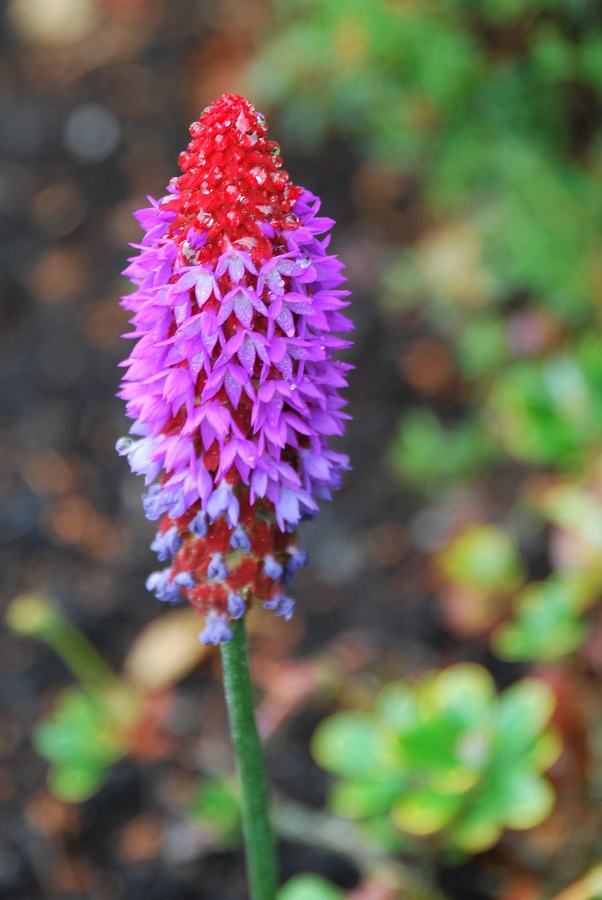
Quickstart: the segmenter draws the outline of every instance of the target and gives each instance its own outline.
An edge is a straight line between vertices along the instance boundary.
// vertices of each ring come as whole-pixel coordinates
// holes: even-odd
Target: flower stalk
[[[221,652],[225,690],[231,732],[240,784],[243,829],[251,900],[274,900],[277,886],[277,874],[273,835],[268,812],[268,793],[261,748],[255,720],[252,685],[249,673],[245,619],[241,618],[232,624],[233,638],[221,644]]]

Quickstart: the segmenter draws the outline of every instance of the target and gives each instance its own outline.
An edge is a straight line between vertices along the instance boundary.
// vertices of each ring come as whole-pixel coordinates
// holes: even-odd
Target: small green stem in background
[[[78,679],[86,686],[101,691],[119,683],[118,678],[96,649],[85,636],[62,612],[51,600],[41,593],[22,594],[14,599],[8,608],[6,616],[9,626],[19,634],[41,640],[49,645]]]
[[[21,635],[35,638],[46,643],[62,660],[89,694],[100,706],[114,727],[121,731],[130,727],[139,718],[141,707],[140,698],[130,686],[119,678],[83,633],[64,615],[59,606],[41,592],[19,595],[10,603],[6,613],[6,620],[11,629]]]
[[[233,638],[221,648],[227,706],[240,783],[243,826],[251,900],[274,900],[277,887],[276,862],[273,836],[268,813],[268,794],[261,747],[255,722],[253,693],[249,672],[245,624],[243,618],[232,623]]]

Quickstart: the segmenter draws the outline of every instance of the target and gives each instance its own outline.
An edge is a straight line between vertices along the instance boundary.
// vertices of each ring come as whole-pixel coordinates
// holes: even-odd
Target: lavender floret
[[[246,606],[244,599],[239,595],[234,593],[230,593],[227,603],[228,612],[229,612],[232,619],[236,620],[240,618],[245,614]]]
[[[158,532],[150,548],[157,554],[159,561],[165,561],[173,557],[180,546],[182,542],[176,527],[174,526],[163,533]]]
[[[228,626],[226,614],[214,614],[208,616],[205,629],[199,636],[200,641],[206,645],[212,644],[216,646],[223,642],[230,641],[233,635],[232,631]]]

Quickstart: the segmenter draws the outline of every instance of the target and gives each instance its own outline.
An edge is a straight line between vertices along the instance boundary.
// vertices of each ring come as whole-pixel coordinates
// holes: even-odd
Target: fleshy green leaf
[[[505,808],[503,822],[506,826],[515,829],[527,829],[535,826],[545,819],[553,808],[555,797],[553,788],[546,779],[530,771],[517,768],[507,771],[504,780],[504,790]]]
[[[456,537],[438,556],[438,565],[444,577],[453,582],[463,586],[486,592],[508,592],[518,587],[523,579],[523,567],[513,541],[509,534],[496,526],[487,524],[476,524],[468,527]]]
[[[370,716],[359,713],[339,713],[330,717],[320,724],[313,737],[311,747],[315,760],[326,769],[336,774],[360,777],[364,775],[375,775],[382,767],[377,756],[379,739]]]
[[[108,772],[106,769],[92,766],[60,765],[50,769],[48,776],[48,786],[52,794],[62,801],[69,803],[76,803],[84,801],[95,794],[106,780]]]
[[[530,677],[523,679],[505,690],[500,696],[498,701],[495,721],[496,733],[496,751],[503,755],[504,759],[520,757],[543,729],[549,720],[555,705],[554,693],[548,685],[540,679]]]
[[[277,900],[343,900],[344,894],[342,890],[322,877],[312,873],[304,873],[292,877],[277,893]]]
[[[463,795],[442,795],[427,790],[418,792],[395,803],[390,811],[394,823],[403,830],[416,835],[427,835],[432,834],[444,828],[461,809],[464,799]]]
[[[373,780],[364,782],[354,781],[338,782],[330,792],[330,805],[337,814],[347,818],[363,818],[376,815],[389,809],[393,801],[402,791],[401,780],[377,781]]]
[[[213,829],[225,835],[236,830],[240,822],[240,803],[232,785],[225,778],[216,777],[206,779],[200,784],[199,789],[189,808],[189,812],[193,819],[203,822]]]

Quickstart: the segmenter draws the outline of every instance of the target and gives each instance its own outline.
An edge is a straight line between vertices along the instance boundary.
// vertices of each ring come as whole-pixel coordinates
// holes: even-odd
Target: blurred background
[[[323,876],[290,900],[591,900],[602,895],[602,616],[597,605],[602,587],[602,4],[593,0],[10,0],[2,3],[0,74],[0,603],[8,621],[0,637],[0,896],[9,900],[241,900],[247,896],[235,784],[220,677],[219,656],[198,644],[196,613],[163,610],[143,585],[156,560],[148,547],[156,530],[141,513],[141,484],[113,448],[128,426],[116,393],[128,319],[117,300],[131,288],[120,272],[141,232],[131,212],[164,193],[193,120],[225,90],[245,94],[264,112],[293,180],[321,196],[323,213],[338,220],[332,246],[346,264],[356,330],[348,408],[354,418],[341,445],[354,464],[342,490],[300,534],[311,563],[293,582],[299,610],[290,624],[255,612],[250,623],[259,719],[273,792],[282,882],[303,871]],[[377,694],[399,678],[421,706],[421,729],[399,738],[407,753],[381,776],[389,794],[367,791],[374,771],[360,771],[356,729],[339,744],[321,722],[340,710],[357,711],[378,732]],[[432,673],[470,661],[454,715],[432,686]],[[334,774],[355,778],[367,792],[334,792]]]

